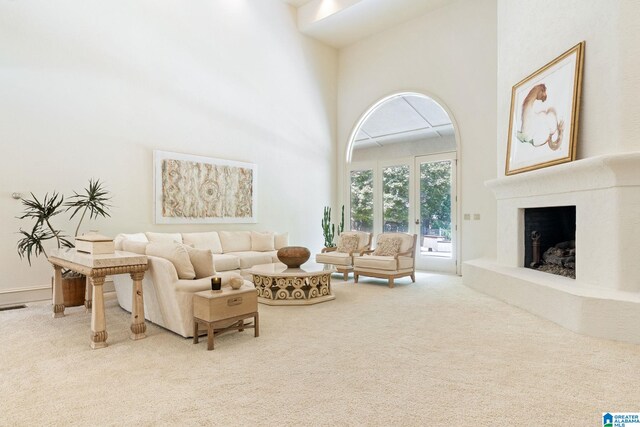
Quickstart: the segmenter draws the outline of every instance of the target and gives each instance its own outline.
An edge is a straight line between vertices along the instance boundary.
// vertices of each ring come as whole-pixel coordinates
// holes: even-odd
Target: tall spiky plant
[[[323,218],[321,223],[323,232],[324,239],[324,243],[325,247],[334,247],[333,239],[335,234],[335,225],[331,223],[331,208],[325,205],[323,212]]]
[[[36,221],[30,233],[20,228],[19,233],[23,236],[18,242],[18,253],[21,258],[26,257],[31,266],[31,256],[37,257],[41,254],[47,255],[43,245],[44,241],[55,239],[58,248],[65,247],[73,247],[73,245],[63,233],[62,231],[54,228],[51,223],[51,218],[62,213],[62,206],[64,202],[64,197],[60,194],[54,191],[51,196],[47,193],[41,201],[31,192],[31,199],[21,199],[24,209],[23,214],[17,218],[22,219],[30,218]]]
[[[72,200],[65,203],[66,211],[73,210],[70,219],[73,219],[77,213],[82,212],[80,219],[76,228],[74,236],[79,234],[80,227],[88,211],[90,215],[89,219],[95,219],[99,217],[111,217],[107,210],[112,206],[107,203],[110,199],[109,192],[103,188],[103,183],[98,179],[94,180],[90,178],[88,188],[84,188],[85,193],[81,194],[74,191],[74,195],[68,198]]]
[[[65,204],[63,195],[54,191],[50,196],[47,192],[41,202],[32,192],[29,199],[21,199],[24,210],[19,219],[32,219],[36,221],[31,231],[26,231],[20,228],[18,232],[21,236],[17,246],[17,252],[21,259],[25,257],[31,266],[31,258],[41,255],[48,257],[44,246],[44,242],[54,239],[58,248],[67,247],[71,248],[75,246],[62,231],[54,228],[51,222],[51,218],[63,212],[72,211],[70,219],[81,213],[74,235],[77,236],[81,225],[88,211],[90,219],[110,216],[108,210],[111,206],[107,203],[110,199],[109,192],[104,189],[102,183],[98,180],[89,179],[89,187],[84,189],[84,193],[74,193]]]

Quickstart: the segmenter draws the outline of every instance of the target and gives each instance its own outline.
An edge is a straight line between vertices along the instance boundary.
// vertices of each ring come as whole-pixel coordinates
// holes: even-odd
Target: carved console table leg
[[[63,317],[64,315],[65,308],[62,290],[62,267],[54,265],[54,271],[53,294],[53,318]]]
[[[145,338],[145,334],[146,328],[144,312],[143,295],[142,280],[144,276],[144,272],[137,272],[133,273],[129,273],[133,282],[132,291],[131,331],[132,332],[130,338],[134,340]]]
[[[93,290],[93,302],[91,322],[91,345],[92,349],[96,349],[106,347],[107,334],[104,307],[103,288],[105,277],[103,276],[97,276],[95,277],[91,277],[91,281]]]
[[[91,281],[89,277],[86,277],[85,298],[85,300],[84,305],[86,310],[91,310],[92,306],[92,288]]]

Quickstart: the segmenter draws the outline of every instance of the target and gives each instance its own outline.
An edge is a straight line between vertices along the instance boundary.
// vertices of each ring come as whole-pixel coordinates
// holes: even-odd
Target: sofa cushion
[[[123,250],[122,244],[126,240],[141,242],[149,242],[148,238],[146,237],[145,233],[138,233],[128,234],[122,233],[117,235],[114,239],[114,245],[116,250]]]
[[[177,243],[168,243],[152,242],[147,245],[146,250],[147,255],[155,256],[167,259],[174,265],[179,279],[194,279],[196,275],[193,265],[191,263],[189,255],[185,246]]]
[[[243,251],[239,252],[235,252],[227,254],[235,256],[239,259],[240,267],[241,269],[250,268],[255,265],[272,263],[272,258],[270,253],[259,252],[251,251]]]
[[[251,251],[262,251],[260,252],[269,251],[273,251],[275,248],[274,243],[274,233],[270,232],[261,232],[251,231]]]
[[[197,233],[182,233],[183,243],[190,245],[195,248],[200,249],[210,249],[212,253],[217,254],[222,254],[223,252],[219,236],[217,232],[199,232]]]
[[[277,250],[272,251],[266,252],[265,253],[265,254],[270,256],[271,258],[271,262],[274,263],[280,262],[277,256]]]
[[[289,236],[288,232],[284,232],[286,233],[278,233],[274,235],[274,250],[278,250],[289,245]]]
[[[187,251],[195,272],[195,278],[198,279],[215,275],[216,273],[213,262],[212,253],[210,249],[198,249],[190,247],[185,245]]]
[[[218,232],[220,239],[222,245],[223,253],[245,251],[251,251],[251,232],[247,231],[220,231]]]
[[[212,256],[214,264],[215,270],[218,272],[233,270],[240,269],[240,262],[238,257],[233,255],[223,254],[213,254]]]
[[[316,261],[317,263],[338,265],[351,266],[352,262],[352,257],[347,253],[332,251],[334,252],[321,253],[316,255]]]
[[[147,237],[149,242],[179,243],[183,243],[182,235],[179,233],[165,233],[149,232],[145,232],[146,237]]]
[[[412,268],[413,266],[413,258],[409,257],[399,256],[397,264],[394,257],[388,256],[377,256],[373,255],[369,256],[365,256],[354,258],[354,266],[357,268],[362,268],[384,270],[392,271],[396,270]]]
[[[122,240],[122,250],[133,253],[145,255],[146,253],[146,248],[149,243],[145,242],[130,240]]]
[[[341,234],[338,239],[338,243],[336,251],[342,253],[346,253],[348,254],[358,249],[359,241],[359,237],[354,234]]]
[[[346,231],[340,234],[340,237],[347,235],[353,235],[358,236],[358,246],[357,251],[361,251],[371,244],[370,243],[371,233],[367,232],[360,231],[354,230]]]
[[[372,255],[379,256],[395,256],[400,252],[401,240],[399,237],[392,237],[384,236],[384,238],[381,237],[377,243],[377,246]]]

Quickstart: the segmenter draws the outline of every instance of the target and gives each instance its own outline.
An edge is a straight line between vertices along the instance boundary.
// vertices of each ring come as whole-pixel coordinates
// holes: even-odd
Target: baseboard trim
[[[0,290],[0,305],[10,305],[27,303],[40,301],[51,300],[52,298],[52,288],[50,284],[49,285],[41,286],[28,287]],[[115,291],[114,285],[112,280],[107,280],[104,284],[104,292],[111,292]]]

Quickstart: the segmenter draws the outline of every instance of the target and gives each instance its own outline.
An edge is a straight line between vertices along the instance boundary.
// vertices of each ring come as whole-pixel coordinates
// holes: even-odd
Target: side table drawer
[[[203,297],[197,293],[194,297],[194,316],[203,320],[213,322],[257,311],[257,291],[254,289],[245,291],[227,292],[209,297]]]

